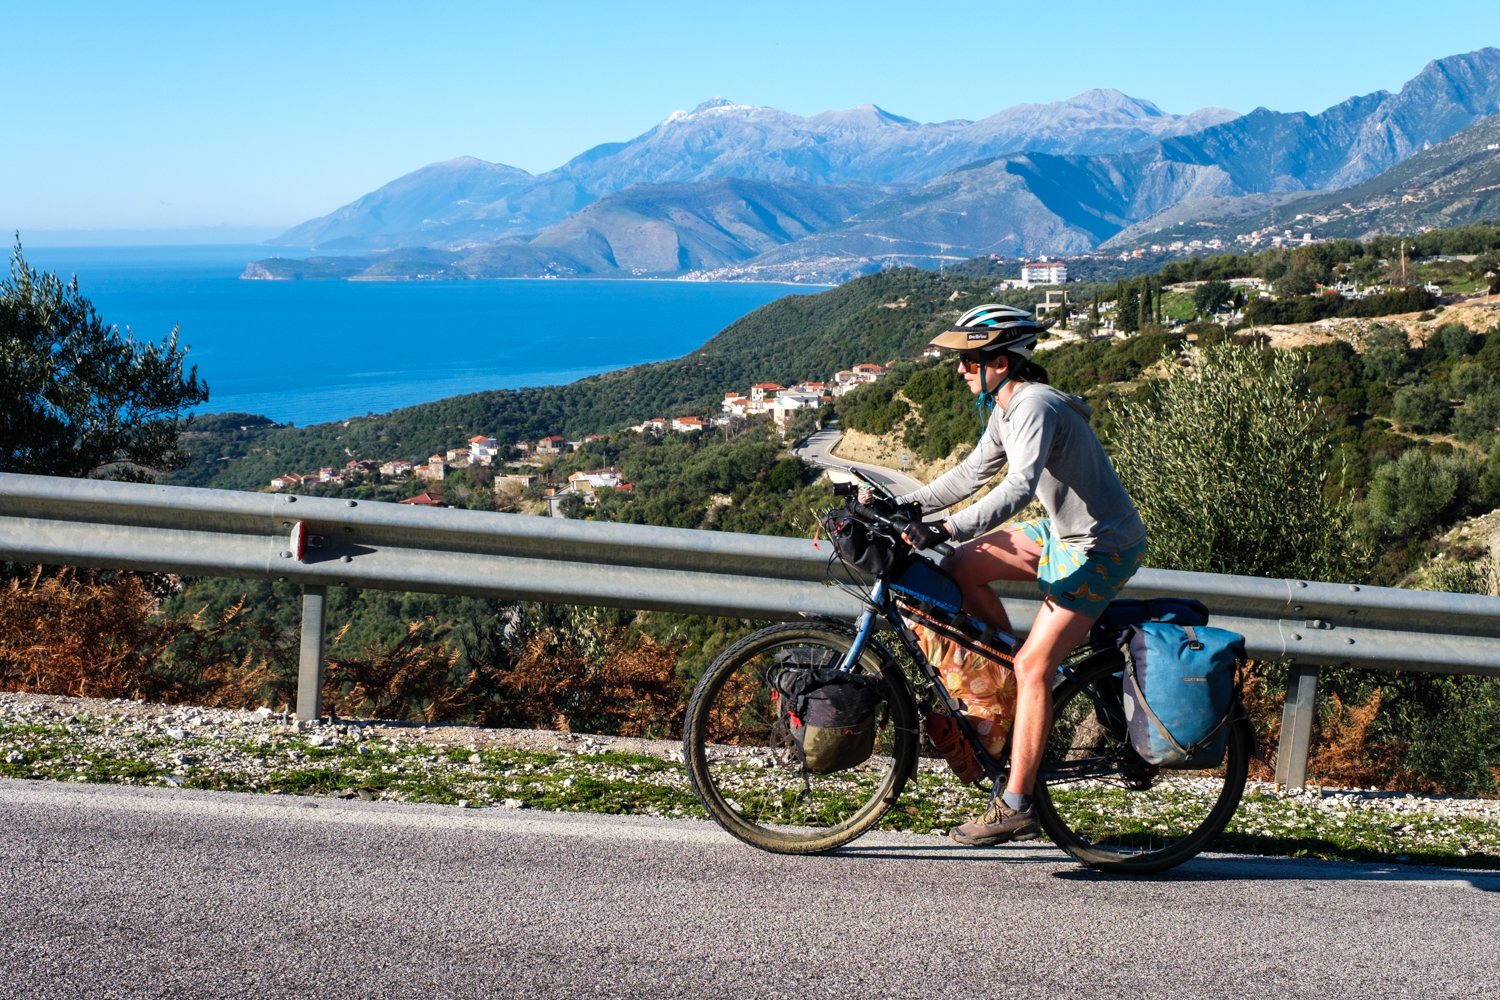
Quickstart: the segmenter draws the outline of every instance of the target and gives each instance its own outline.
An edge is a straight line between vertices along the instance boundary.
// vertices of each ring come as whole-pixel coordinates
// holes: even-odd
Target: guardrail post
[[[1292,664],[1288,669],[1285,703],[1277,759],[1276,783],[1285,787],[1300,789],[1305,787],[1320,668],[1312,665]]]
[[[304,588],[304,594],[296,717],[300,721],[314,721],[322,714],[320,700],[324,669],[324,654],[326,587],[309,585]]]

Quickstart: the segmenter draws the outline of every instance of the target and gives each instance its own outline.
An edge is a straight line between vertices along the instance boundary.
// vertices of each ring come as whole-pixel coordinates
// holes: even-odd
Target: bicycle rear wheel
[[[729,833],[748,844],[774,853],[811,854],[830,850],[851,841],[874,826],[899,797],[915,766],[919,735],[916,709],[902,670],[876,643],[868,643],[855,670],[884,677],[891,695],[880,714],[874,756],[856,768],[827,774],[806,773],[794,751],[789,731],[779,723],[771,696],[776,672],[789,667],[831,667],[840,664],[856,637],[851,627],[820,623],[775,625],[742,639],[714,661],[692,694],[684,725],[684,750],[692,786],[708,813]]]
[[[1054,692],[1054,721],[1034,798],[1040,823],[1056,845],[1078,860],[1098,870],[1128,874],[1152,874],[1179,865],[1206,849],[1230,821],[1241,799],[1254,745],[1253,733],[1244,718],[1230,722],[1225,758],[1216,770],[1164,770],[1146,763],[1132,748],[1125,730],[1121,674],[1125,664],[1119,652],[1108,650],[1086,658]]]

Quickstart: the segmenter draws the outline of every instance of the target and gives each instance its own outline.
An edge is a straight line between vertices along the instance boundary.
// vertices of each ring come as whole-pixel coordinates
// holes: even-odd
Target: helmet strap
[[[980,368],[981,384],[979,398],[974,406],[985,409],[993,408],[996,402],[995,396],[1004,389],[1007,384],[1012,381],[1014,377],[1013,373],[1008,373],[992,391],[987,388],[986,367],[981,363]]]

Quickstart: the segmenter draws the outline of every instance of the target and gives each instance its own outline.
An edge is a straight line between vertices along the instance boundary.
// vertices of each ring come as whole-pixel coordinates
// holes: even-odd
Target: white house
[[[475,464],[488,465],[499,455],[499,451],[496,439],[480,435],[476,435],[468,440],[471,461]]]
[[[791,389],[778,392],[772,406],[772,416],[779,431],[784,434],[789,429],[797,411],[804,409],[818,409],[825,399],[821,392]]]
[[[1065,263],[1057,260],[1049,261],[1043,258],[1035,262],[1024,263],[1021,267],[1021,279],[1029,284],[1061,284],[1067,282],[1067,268]]]
[[[615,467],[574,473],[569,476],[569,483],[573,485],[574,491],[592,492],[599,489],[608,488],[613,489],[620,485],[619,469]]]
[[[694,416],[672,418],[671,426],[672,430],[681,433],[706,430],[709,425],[704,419]]]
[[[384,476],[394,477],[407,475],[411,473],[413,467],[411,462],[400,460],[394,460],[380,465],[380,473]]]

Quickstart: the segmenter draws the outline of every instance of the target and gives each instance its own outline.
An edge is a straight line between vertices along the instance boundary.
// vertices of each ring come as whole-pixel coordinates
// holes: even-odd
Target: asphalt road
[[[783,858],[745,848],[705,823],[0,780],[0,994],[8,998],[56,997],[958,997],[962,998],[1291,997],[1494,997],[1500,977],[1500,874],[1259,859],[1199,859],[1168,875],[1132,881],[1082,870],[1048,847],[960,850],[933,836],[871,835],[834,856]]]
[[[839,468],[855,467],[876,482],[886,486],[899,495],[913,492],[922,485],[920,481],[894,469],[862,463],[851,462],[833,455],[832,451],[841,437],[841,432],[835,428],[828,428],[811,435],[795,453],[805,461],[818,465]]]

